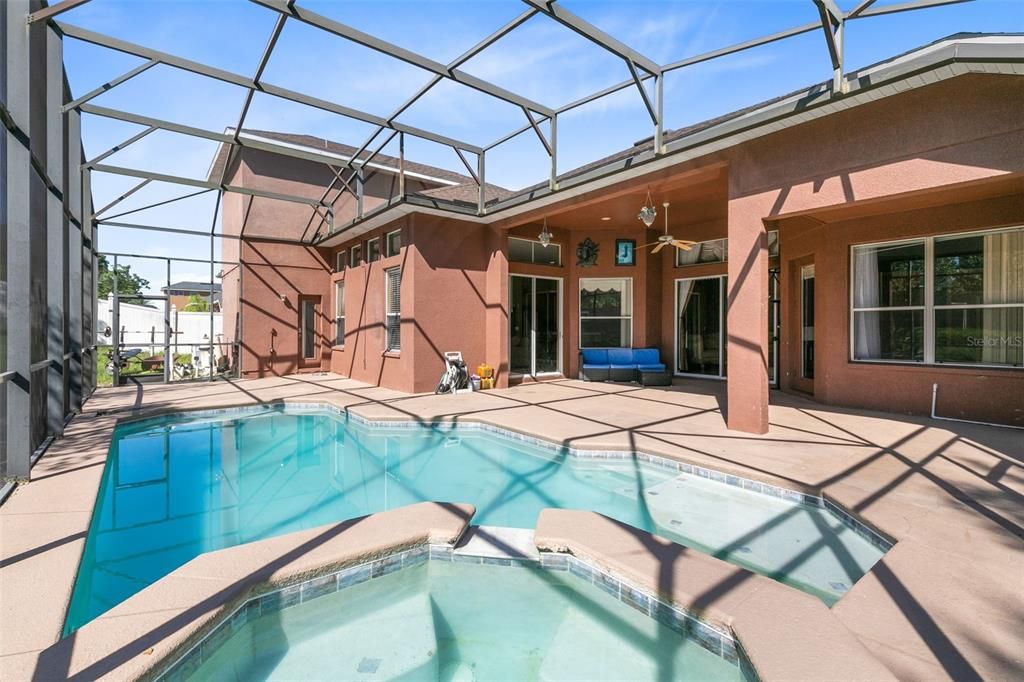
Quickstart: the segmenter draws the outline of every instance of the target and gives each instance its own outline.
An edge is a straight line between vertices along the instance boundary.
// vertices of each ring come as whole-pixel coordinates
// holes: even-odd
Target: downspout
[[[987,422],[954,418],[940,417],[936,415],[936,408],[938,388],[938,384],[933,382],[932,395],[931,418],[937,420],[948,421],[998,427],[1024,430],[1024,426],[1020,426]]]

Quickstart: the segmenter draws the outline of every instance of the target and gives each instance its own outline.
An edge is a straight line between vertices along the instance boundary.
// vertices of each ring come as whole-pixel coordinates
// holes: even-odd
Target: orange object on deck
[[[482,378],[480,379],[494,379],[494,368],[487,364],[483,363],[476,368],[476,374]]]

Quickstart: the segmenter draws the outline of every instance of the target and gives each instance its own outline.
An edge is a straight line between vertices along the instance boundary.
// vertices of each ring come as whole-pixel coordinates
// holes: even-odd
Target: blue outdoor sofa
[[[580,378],[587,381],[639,381],[645,385],[667,385],[672,382],[665,365],[661,362],[659,349],[655,348],[610,348],[608,349],[581,349],[580,354]]]

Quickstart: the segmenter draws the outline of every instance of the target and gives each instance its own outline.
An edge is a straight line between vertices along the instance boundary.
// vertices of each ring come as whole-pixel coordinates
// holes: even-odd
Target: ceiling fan
[[[665,210],[665,223],[664,234],[658,237],[657,241],[643,246],[642,248],[646,248],[652,246],[656,247],[650,253],[656,253],[666,246],[671,245],[678,249],[689,250],[698,242],[693,241],[676,239],[668,233],[668,214],[669,202],[664,202],[663,206]],[[651,211],[653,214],[653,206]],[[641,214],[641,221],[643,219]],[[648,222],[644,220],[645,224]]]

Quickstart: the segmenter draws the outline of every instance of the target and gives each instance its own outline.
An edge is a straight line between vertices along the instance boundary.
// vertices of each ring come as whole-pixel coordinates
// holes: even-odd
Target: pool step
[[[539,555],[534,540],[534,529],[524,529],[496,526],[474,526],[468,530],[454,550],[454,555],[479,556],[497,558],[510,558],[539,560]]]

